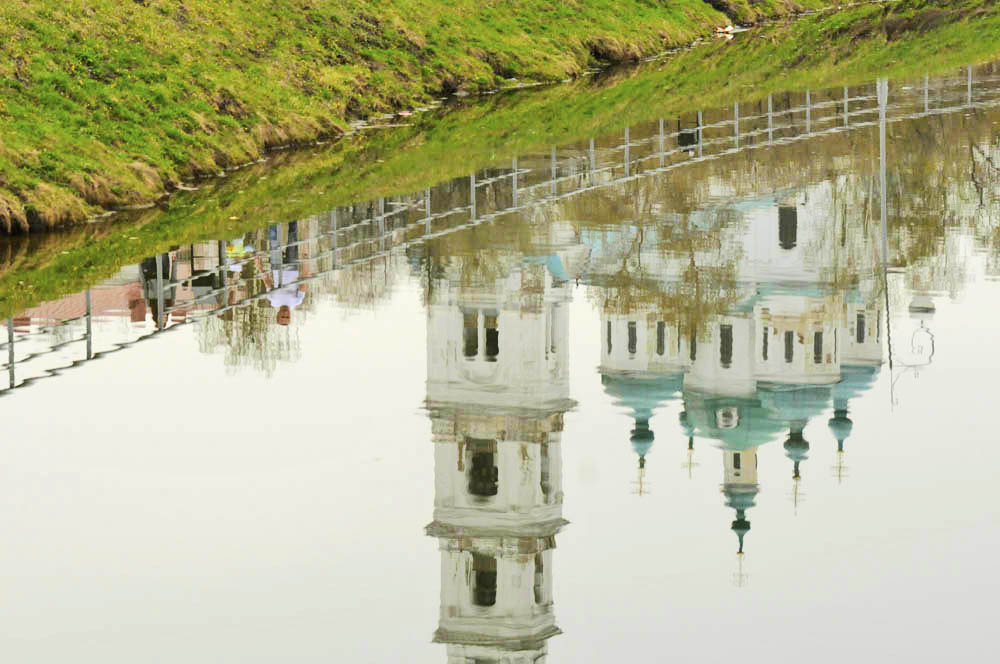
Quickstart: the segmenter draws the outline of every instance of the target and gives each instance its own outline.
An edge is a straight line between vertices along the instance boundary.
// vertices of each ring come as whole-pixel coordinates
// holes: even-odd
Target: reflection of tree
[[[564,213],[581,228],[601,233],[609,260],[594,281],[599,287],[590,293],[596,304],[604,313],[627,314],[644,311],[657,312],[663,321],[692,333],[707,329],[706,323],[710,318],[731,308],[741,297],[737,281],[737,266],[742,251],[738,244],[727,241],[725,229],[738,226],[738,216],[724,208],[701,212],[696,224],[694,209],[709,194],[702,183],[694,182],[685,190],[675,178],[656,177],[628,182],[625,186],[596,191],[564,203]]]

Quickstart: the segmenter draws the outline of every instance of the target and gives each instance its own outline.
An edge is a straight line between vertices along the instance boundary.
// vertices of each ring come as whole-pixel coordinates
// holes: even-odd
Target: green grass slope
[[[6,0],[0,4],[0,233],[79,221],[96,212],[152,201],[188,178],[255,160],[268,148],[340,134],[352,119],[422,105],[437,95],[458,90],[473,92],[509,84],[509,79],[549,81],[573,77],[598,64],[633,60],[687,42],[735,19],[748,21],[831,4],[828,0],[262,0]]]

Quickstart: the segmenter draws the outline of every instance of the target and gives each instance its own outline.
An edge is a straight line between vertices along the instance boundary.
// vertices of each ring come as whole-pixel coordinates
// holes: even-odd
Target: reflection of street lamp
[[[936,308],[932,298],[925,294],[915,295],[909,306],[910,319],[919,321],[919,327],[912,333],[910,341],[910,353],[906,361],[896,362],[902,369],[892,381],[893,388],[900,378],[907,373],[912,373],[915,379],[919,379],[920,369],[932,365],[936,351],[934,335],[927,323],[933,318]],[[899,402],[894,389],[892,393],[892,404],[897,406]]]

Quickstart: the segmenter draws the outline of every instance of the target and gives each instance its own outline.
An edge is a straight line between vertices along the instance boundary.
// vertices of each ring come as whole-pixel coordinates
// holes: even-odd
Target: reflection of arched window
[[[741,469],[741,453],[733,453],[733,467],[736,471]]]
[[[818,331],[814,333],[814,364],[821,364],[823,360],[823,331]]]
[[[763,327],[762,352],[762,359],[766,361],[768,360],[769,340],[768,333],[769,331],[767,326]]]
[[[797,208],[793,206],[781,206],[778,211],[779,213],[779,244],[782,249],[789,250],[793,249],[797,243]]]
[[[662,356],[665,352],[665,321],[657,321],[656,344],[656,354]]]
[[[690,336],[690,359],[692,362],[696,360],[697,350],[697,335],[696,330],[692,329]]]
[[[464,356],[467,358],[475,358],[478,354],[478,311],[463,311],[463,328]]]
[[[862,312],[857,314],[856,329],[856,340],[858,344],[864,343],[865,339],[865,316]]]
[[[533,588],[534,596],[534,603],[539,604],[544,603],[544,562],[542,553],[537,553],[534,558],[534,584]]]
[[[473,553],[473,602],[476,606],[489,607],[496,605],[497,583],[497,561],[495,557],[477,553]]]
[[[635,321],[629,321],[627,326],[628,338],[628,353],[631,355],[635,355],[637,348],[637,325]]]
[[[733,429],[739,426],[739,411],[737,407],[729,407],[719,408],[716,412],[716,426],[721,429]]]
[[[786,363],[790,363],[793,361],[794,353],[794,331],[786,331],[784,337],[784,358]]]
[[[499,340],[498,317],[496,314],[487,314],[485,317],[485,348],[487,361],[496,361],[500,351],[499,346]]]
[[[496,496],[498,492],[498,483],[499,475],[496,460],[497,447],[495,441],[468,439],[467,448],[470,459],[469,470],[469,481],[468,488],[470,495],[484,497]]]
[[[607,323],[606,334],[606,338],[607,354],[610,355],[612,351],[612,324],[610,320]]]
[[[732,325],[720,325],[720,362],[722,367],[727,369],[731,367],[733,354],[733,330]]]

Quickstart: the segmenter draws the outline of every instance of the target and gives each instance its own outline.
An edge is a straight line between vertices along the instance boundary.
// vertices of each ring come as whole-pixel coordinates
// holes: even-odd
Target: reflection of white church
[[[562,516],[561,453],[563,415],[575,405],[569,398],[568,328],[571,276],[577,250],[554,251],[551,255],[529,259],[519,255],[498,258],[497,276],[474,279],[462,274],[462,261],[453,259],[428,289],[428,358],[427,405],[431,418],[435,455],[435,510],[426,533],[438,539],[441,556],[441,608],[435,641],[448,645],[448,662],[537,662],[547,654],[547,640],[558,633],[553,610],[552,577],[555,536],[566,523]]]
[[[832,406],[835,414],[828,424],[841,450],[853,424],[848,416],[848,401],[871,386],[882,362],[882,305],[874,279],[843,283],[840,272],[864,273],[874,255],[861,233],[839,234],[830,219],[830,185],[822,184],[806,190],[733,203],[728,218],[738,220],[712,230],[708,226],[721,216],[697,211],[688,221],[717,232],[717,246],[672,258],[667,252],[652,252],[640,259],[666,293],[693,264],[711,269],[729,262],[737,295],[704,314],[708,300],[681,304],[702,312],[697,318],[686,311],[660,311],[650,304],[626,313],[605,313],[601,320],[601,375],[606,391],[636,419],[631,436],[642,474],[654,441],[649,421],[655,411],[676,401],[680,423],[691,447],[696,437],[710,439],[723,450],[723,494],[736,515],[733,525],[742,552],[744,536],[750,528],[748,512],[758,496],[757,453],[760,446],[780,439],[791,462],[795,495],[810,445],[802,434],[808,423]],[[712,283],[701,284],[705,292],[712,293]]]

